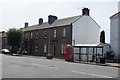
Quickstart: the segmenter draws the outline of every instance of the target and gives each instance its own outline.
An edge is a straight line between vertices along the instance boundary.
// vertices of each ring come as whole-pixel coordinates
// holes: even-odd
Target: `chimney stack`
[[[39,20],[39,24],[40,26],[43,22],[43,19],[41,17]]]
[[[51,24],[56,20],[57,20],[57,17],[52,15],[49,15],[48,18],[48,23]]]
[[[88,8],[84,8],[83,10],[82,8],[82,15],[86,15],[89,16],[89,9]]]
[[[27,28],[28,26],[28,22],[25,22],[25,24],[24,28]]]

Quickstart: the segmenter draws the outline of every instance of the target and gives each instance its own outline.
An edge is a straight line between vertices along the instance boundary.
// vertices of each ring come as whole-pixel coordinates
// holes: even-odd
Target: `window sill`
[[[61,38],[65,38],[67,37],[63,37]]]
[[[47,39],[47,37],[44,37],[44,39]]]
[[[61,55],[66,55],[63,53],[61,53]]]

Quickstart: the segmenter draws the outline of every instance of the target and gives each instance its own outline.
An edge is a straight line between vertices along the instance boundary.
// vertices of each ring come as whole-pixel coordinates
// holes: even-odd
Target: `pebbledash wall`
[[[95,44],[99,43],[100,27],[89,15],[89,10],[88,8],[84,8],[83,10],[82,8],[82,15],[75,16],[66,18],[60,19],[57,20],[57,17],[52,15],[49,15],[48,18],[48,22],[43,22],[43,20],[41,17],[39,20],[39,24],[31,26],[28,26],[28,23],[25,23],[25,28],[23,29],[25,37],[25,48],[28,52],[29,54],[34,55],[46,56],[49,52],[50,53],[54,55],[54,57],[60,58],[64,58],[65,50],[66,43],[67,44],[73,44],[71,45],[80,44]]]

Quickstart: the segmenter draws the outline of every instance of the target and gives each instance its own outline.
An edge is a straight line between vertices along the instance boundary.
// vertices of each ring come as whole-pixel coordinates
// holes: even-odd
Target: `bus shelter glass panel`
[[[75,61],[79,61],[80,52],[80,48],[79,47],[75,47],[74,50],[74,59]]]

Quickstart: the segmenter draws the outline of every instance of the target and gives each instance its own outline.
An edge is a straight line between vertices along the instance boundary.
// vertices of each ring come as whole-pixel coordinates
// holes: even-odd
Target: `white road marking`
[[[43,68],[44,67],[57,70],[59,68],[49,66],[45,66],[44,64]]]
[[[19,63],[31,65],[40,67],[38,66],[40,66],[44,68],[52,69],[56,70],[60,68],[58,68],[53,66],[54,67],[50,66],[44,65],[32,63],[33,64],[28,64],[28,63],[27,64],[26,63],[22,61],[16,61]],[[72,71],[72,72],[86,75],[96,76],[106,78],[112,78],[114,77],[107,76],[96,74],[89,73],[76,71]],[[65,62],[63,63],[74,64],[79,64],[77,63],[73,63]],[[81,64],[84,65],[88,65],[86,64]],[[92,64],[91,66],[93,66]],[[98,67],[98,66],[97,65],[97,67]],[[114,69],[114,68],[113,67],[113,69]]]
[[[88,75],[96,76],[106,78],[113,78],[113,77],[101,75],[94,74],[90,73],[80,72],[76,71],[72,71],[72,72],[77,73]]]
[[[53,67],[44,65],[38,64],[31,64],[35,66],[40,66],[46,68],[53,69],[57,70],[58,68],[57,67]]]
[[[47,67],[53,69],[57,70],[59,68],[55,67],[49,67],[49,66]]]
[[[16,61],[19,63],[29,65],[41,67],[52,69],[57,70],[59,68],[52,66],[54,67],[50,66],[49,66],[38,64],[33,63],[29,64],[28,63],[26,64],[25,62],[21,61]]]
[[[87,73],[83,72],[73,71],[72,72],[76,73],[85,74]]]

